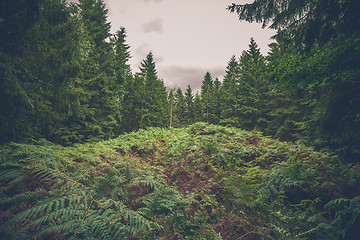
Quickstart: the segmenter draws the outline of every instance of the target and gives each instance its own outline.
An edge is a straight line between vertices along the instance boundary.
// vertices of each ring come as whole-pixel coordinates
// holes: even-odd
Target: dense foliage
[[[102,0],[82,0],[75,4],[68,4],[62,0],[18,1],[16,6],[13,1],[4,1],[1,6],[0,72],[1,78],[1,143],[43,138],[65,145],[81,142],[112,138],[122,133],[150,126],[166,127],[170,126],[180,127],[200,121],[261,131],[267,135],[287,141],[301,142],[321,148],[327,148],[342,156],[345,161],[357,162],[359,157],[360,133],[359,64],[360,56],[358,24],[357,1],[289,1],[256,1],[246,5],[233,4],[227,9],[238,13],[240,20],[263,22],[278,30],[268,56],[262,56],[254,38],[250,39],[249,49],[242,52],[239,58],[233,56],[230,60],[223,80],[214,79],[209,72],[205,73],[200,93],[194,94],[189,85],[185,93],[180,89],[166,89],[163,82],[158,78],[153,53],[149,53],[142,62],[138,73],[133,74],[128,63],[131,56],[126,41],[126,30],[122,27],[114,34],[110,34],[110,25],[107,21],[107,11]]]
[[[360,211],[359,186],[360,177],[358,165],[343,165],[334,155],[314,151],[302,145],[294,145],[264,137],[257,133],[202,123],[198,123],[184,128],[169,129],[151,128],[130,133],[111,140],[65,148],[51,143],[43,139],[30,145],[12,143],[1,148],[0,163],[1,182],[0,225],[2,239],[218,239],[330,239],[351,238],[348,232]]]
[[[200,92],[194,93],[190,85],[185,89],[168,89],[158,77],[153,52],[148,52],[137,72],[133,72],[128,62],[131,57],[125,27],[111,34],[104,0],[80,0],[71,4],[63,0],[3,0],[0,5],[0,183],[0,236],[4,239],[354,239],[360,226],[359,171],[360,147],[360,63],[359,0],[334,1],[256,0],[249,4],[232,4],[227,10],[237,13],[240,20],[260,22],[277,30],[267,56],[262,55],[255,39],[251,38],[248,49],[230,59],[223,79],[214,79],[210,72],[205,72]]]

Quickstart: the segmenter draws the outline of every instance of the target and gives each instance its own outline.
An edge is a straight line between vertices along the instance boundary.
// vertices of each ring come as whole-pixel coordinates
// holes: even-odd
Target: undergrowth
[[[201,123],[197,123],[186,128],[172,129],[151,128],[122,135],[115,139],[65,148],[42,140],[30,145],[12,143],[1,147],[0,156],[0,239],[336,239],[351,238],[351,233],[359,222],[360,204],[360,180],[359,165],[345,165],[338,161],[336,156],[323,152],[317,152],[304,146],[280,142],[263,136],[259,133]]]

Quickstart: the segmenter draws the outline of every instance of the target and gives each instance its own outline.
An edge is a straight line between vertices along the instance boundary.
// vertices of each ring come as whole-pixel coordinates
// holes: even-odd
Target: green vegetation
[[[194,93],[190,85],[185,89],[168,89],[158,77],[153,52],[146,55],[138,72],[133,72],[128,63],[130,55],[124,26],[112,35],[103,0],[81,0],[70,4],[62,0],[3,0],[0,7],[0,239],[322,239],[358,239],[360,222],[360,40],[359,0],[325,0],[309,1],[287,0],[256,0],[250,4],[232,4],[227,10],[237,13],[240,20],[260,22],[277,30],[267,56],[262,55],[255,39],[251,38],[248,49],[230,59],[223,79],[214,79],[209,72],[205,72],[200,93]]]
[[[258,133],[203,123],[198,123],[185,128],[173,129],[150,128],[126,134],[111,140],[68,147],[62,147],[43,140],[30,145],[12,143],[1,148],[1,193],[1,236],[5,239],[184,239],[337,239],[343,238],[360,211],[359,187],[360,176],[358,166],[342,164],[336,157],[328,153],[316,152],[302,145],[289,144],[265,137]]]

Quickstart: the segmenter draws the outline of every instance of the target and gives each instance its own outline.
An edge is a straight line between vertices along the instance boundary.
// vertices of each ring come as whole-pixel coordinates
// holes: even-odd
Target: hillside
[[[65,147],[43,140],[30,145],[12,143],[1,147],[0,162],[1,189],[0,194],[0,236],[5,239],[289,239],[351,239],[352,226],[360,211],[359,164],[346,165],[330,154],[318,152],[306,147],[277,141],[257,133],[202,123],[197,123],[184,128],[165,129],[151,128],[122,135],[111,140]]]

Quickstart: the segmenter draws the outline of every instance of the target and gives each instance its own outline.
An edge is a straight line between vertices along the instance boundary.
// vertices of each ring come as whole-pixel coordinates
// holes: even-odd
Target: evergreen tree
[[[253,38],[251,38],[250,41],[249,45],[249,49],[243,52],[240,59],[240,65],[241,73],[243,80],[247,81],[251,86],[260,92],[262,87],[266,86],[261,82],[262,80],[260,77],[264,71],[265,65],[265,60],[261,53],[259,48],[257,44]]]
[[[124,88],[125,90],[123,100],[123,113],[124,117],[122,123],[122,131],[127,132],[138,130],[140,126],[141,117],[144,98],[144,87],[143,89],[144,82],[142,76],[138,73],[133,77],[128,79],[124,84]]]
[[[43,137],[50,138],[62,123],[76,107],[70,96],[72,91],[72,80],[78,73],[80,58],[79,36],[76,23],[71,14],[71,10],[61,0],[55,1],[46,0],[25,2],[19,1],[6,1],[1,3],[1,10],[0,24],[2,33],[0,39],[0,63],[0,87],[1,105],[0,122],[2,126],[0,134],[2,142],[12,140],[23,141],[27,138],[38,138]]]
[[[360,16],[357,11],[360,7],[360,2],[356,0],[336,1],[330,0],[306,1],[288,0],[256,0],[250,4],[233,4],[227,8],[230,12],[236,12],[240,20],[244,20],[250,22],[257,22],[262,23],[264,27],[270,24],[270,28],[278,30],[277,36],[279,36],[291,39],[296,43],[292,46],[299,49],[310,48],[318,44],[322,45],[333,39],[339,38],[356,33],[358,34],[360,29]]]
[[[221,116],[221,85],[222,85],[218,78],[216,78],[214,82],[214,91],[212,99],[213,115],[213,119],[212,123],[214,124],[218,124],[220,120],[219,120]]]
[[[204,116],[203,115],[203,110],[204,108],[203,103],[201,97],[201,95],[197,92],[194,97],[193,110],[194,108],[194,122],[204,121],[203,120]]]
[[[257,45],[253,38],[252,40],[251,38],[248,51],[243,51],[239,61],[240,75],[237,79],[237,101],[235,105],[236,107],[235,111],[239,114],[238,116],[236,125],[246,129],[251,130],[257,127],[257,122],[261,114],[261,109],[262,105],[261,100],[266,86],[263,82],[261,76],[262,70],[265,65],[263,56],[260,54],[260,50]]]
[[[126,43],[126,37],[127,37],[125,28],[121,27],[116,33],[113,39],[112,40],[114,45],[115,57],[115,64],[114,68],[116,72],[117,85],[118,84],[122,84],[132,75],[131,70],[131,68],[128,62],[131,57],[130,54],[129,50],[130,46]]]
[[[174,103],[174,91],[175,91],[174,89],[170,89],[168,96],[169,98],[169,128],[172,128],[173,124],[173,117],[174,113],[173,115]]]
[[[301,119],[296,124],[303,135],[301,140],[318,147],[326,147],[336,151],[348,161],[353,161],[360,155],[356,147],[360,142],[358,129],[360,129],[359,122],[359,98],[358,90],[360,85],[359,76],[359,65],[355,63],[360,60],[360,54],[357,46],[359,42],[359,36],[353,35],[346,40],[341,42],[335,41],[330,44],[315,48],[308,53],[304,54],[299,54],[285,47],[283,52],[278,52],[272,56],[268,66],[270,79],[278,83],[288,97],[294,98],[299,102],[295,105],[301,106]]]
[[[211,99],[213,92],[214,85],[211,74],[208,72],[205,73],[204,79],[202,83],[201,92],[201,98],[204,109],[202,110],[203,116],[203,120],[207,122],[210,122],[211,120]]]
[[[93,48],[91,52],[91,56],[97,64],[97,68],[102,72],[104,69],[106,73],[109,73],[109,69],[111,49],[111,45],[108,41],[111,35],[110,32],[110,24],[107,20],[107,15],[108,11],[105,7],[103,0],[79,0],[78,6],[80,11],[78,13],[93,44],[94,44]]]
[[[179,88],[178,88],[175,93],[175,109],[174,116],[175,116],[177,121],[175,126],[180,127],[184,127],[186,123],[185,120],[186,109],[185,100],[184,96],[181,89]]]
[[[79,20],[79,24],[81,27],[83,39],[88,45],[83,45],[84,54],[81,68],[81,73],[76,80],[76,84],[77,90],[82,92],[80,103],[82,107],[86,109],[81,117],[75,116],[76,122],[68,122],[61,131],[76,133],[75,136],[82,136],[82,139],[72,139],[71,142],[77,141],[101,139],[114,137],[120,133],[120,125],[122,120],[121,107],[121,96],[114,69],[111,63],[115,62],[115,54],[112,48],[109,40],[110,34],[110,23],[107,22],[107,11],[102,0],[79,0],[79,3],[75,5],[76,9],[75,15]],[[67,128],[72,125],[68,131]]]
[[[233,55],[228,63],[225,73],[221,90],[221,123],[227,125],[231,126],[235,126],[235,122],[237,117],[236,109],[239,108],[236,106],[237,102],[237,78],[239,78],[239,64],[235,56]]]
[[[146,57],[141,64],[140,71],[140,75],[142,79],[143,83],[139,87],[143,88],[143,96],[141,110],[141,114],[140,127],[157,126],[164,126],[167,121],[166,116],[167,115],[166,111],[167,93],[163,81],[159,80],[157,76],[157,72],[154,61],[152,52],[150,52]]]
[[[132,75],[130,66],[128,62],[131,56],[129,50],[130,46],[126,42],[126,32],[125,28],[121,27],[116,33],[112,39],[112,41],[114,48],[114,53],[115,55],[113,63],[113,68],[115,72],[116,81],[115,82],[116,101],[119,108],[118,110],[120,113],[122,118],[121,121],[121,129],[127,131],[136,129],[136,127],[132,125],[136,123],[133,115],[134,113],[133,105],[134,103],[134,96],[129,95],[135,95],[134,90],[134,80],[132,79]]]
[[[186,119],[185,123],[187,124],[191,124],[194,123],[194,112],[193,114],[194,108],[194,102],[193,104],[194,98],[191,87],[192,86],[188,85],[185,94],[185,98],[186,114],[185,112]]]
[[[26,36],[28,32],[33,26],[39,16],[39,6],[40,2],[36,0],[3,0],[0,6],[0,51],[8,53],[14,53],[19,50],[19,46],[26,41]]]

